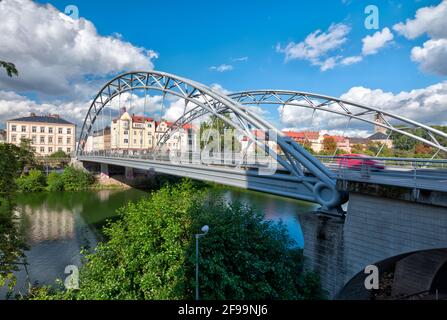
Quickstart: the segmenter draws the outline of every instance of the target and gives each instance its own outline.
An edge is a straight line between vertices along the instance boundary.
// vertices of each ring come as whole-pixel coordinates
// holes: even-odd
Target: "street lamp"
[[[199,238],[205,236],[209,231],[209,227],[210,226],[206,225],[201,228],[202,234],[195,234],[196,242],[196,300],[199,300]]]

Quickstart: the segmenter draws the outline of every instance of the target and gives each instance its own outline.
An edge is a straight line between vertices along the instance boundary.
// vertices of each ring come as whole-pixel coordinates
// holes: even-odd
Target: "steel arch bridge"
[[[269,105],[297,108],[297,113],[304,108],[320,112],[325,112],[346,118],[347,125],[354,120],[383,127],[389,133],[388,138],[394,133],[406,136],[431,147],[436,151],[435,156],[440,152],[447,152],[447,134],[431,127],[389,112],[333,97],[297,91],[273,90],[260,90],[240,92],[226,95],[194,81],[171,74],[155,71],[136,71],[119,75],[103,86],[91,104],[83,124],[77,149],[77,156],[79,160],[126,166],[143,169],[154,169],[162,172],[231,185],[295,198],[320,204],[324,210],[335,210],[346,201],[346,197],[336,189],[337,175],[298,143],[284,135],[280,130],[257,114],[251,107]],[[147,156],[138,158],[108,153],[100,155],[86,151],[86,145],[94,130],[95,126],[108,110],[112,117],[112,101],[117,98],[120,102],[121,95],[130,93],[130,103],[134,92],[144,92],[144,106],[146,106],[148,90],[158,92],[163,96],[163,104],[166,94],[184,102],[182,115],[159,135],[153,156]],[[173,163],[159,158],[155,156],[179,130],[203,117],[216,119],[239,132],[248,140],[248,144],[260,149],[273,159],[280,169],[268,175],[261,174],[259,169],[235,167],[221,167],[200,163]],[[408,129],[420,129],[424,134],[418,135]],[[382,121],[378,124],[370,116],[380,117]],[[260,140],[256,132],[264,132],[264,138]]]

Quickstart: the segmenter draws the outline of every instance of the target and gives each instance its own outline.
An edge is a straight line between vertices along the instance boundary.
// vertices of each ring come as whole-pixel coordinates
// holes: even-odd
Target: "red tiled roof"
[[[155,120],[152,118],[142,116],[138,116],[132,115],[132,121],[135,122],[142,123],[147,122],[151,122]]]
[[[293,139],[302,140],[316,140],[318,139],[320,135],[319,132],[311,132],[313,131],[306,132],[308,131],[299,132],[287,131],[289,132],[284,132],[285,135]]]
[[[334,139],[336,141],[334,142],[340,143],[349,142],[349,138],[341,136],[333,136],[326,134],[325,137],[329,137]]]

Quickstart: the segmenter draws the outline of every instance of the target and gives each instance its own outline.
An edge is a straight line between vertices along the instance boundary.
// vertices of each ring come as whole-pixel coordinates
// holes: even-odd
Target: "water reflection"
[[[139,190],[114,191],[108,190],[93,192],[87,192],[41,193],[22,195],[17,196],[17,214],[20,219],[20,226],[25,232],[25,236],[31,250],[25,252],[29,264],[28,269],[28,275],[31,283],[47,284],[52,285],[58,277],[62,280],[65,276],[64,271],[66,266],[73,265],[80,266],[81,262],[80,250],[84,248],[94,248],[97,244],[99,233],[97,228],[103,225],[107,219],[116,215],[116,210],[130,201],[137,200],[147,195],[147,193]],[[26,293],[27,274],[23,268],[17,273],[17,280],[16,293]],[[0,299],[6,296],[6,288],[0,288]]]
[[[296,242],[299,247],[304,247],[304,239],[299,219],[299,215],[307,212],[314,211],[318,206],[310,203],[266,194],[257,192],[234,189],[231,189],[224,191],[224,197],[228,202],[237,201],[249,205],[255,209],[264,213],[264,219],[278,222],[281,221],[286,227],[290,235]]]
[[[107,219],[116,216],[116,210],[130,201],[135,201],[149,195],[145,191],[133,189],[128,190],[109,190],[81,192],[43,193],[20,195],[17,199],[17,210],[20,217],[20,223],[25,232],[30,249],[26,254],[28,262],[29,277],[32,283],[38,283],[42,285],[52,285],[57,278],[64,279],[66,275],[64,274],[65,266],[74,265],[80,266],[81,262],[80,249],[85,248],[94,248],[100,237],[99,231]],[[307,203],[260,193],[235,189],[221,188],[214,190],[223,195],[228,202],[240,201],[264,213],[266,219],[283,222],[299,247],[303,247],[304,241],[302,232],[298,217],[300,213],[312,211],[316,206]],[[26,273],[22,270],[17,273],[18,283],[16,292],[26,292]],[[0,298],[3,298],[6,292],[4,288],[0,288]]]

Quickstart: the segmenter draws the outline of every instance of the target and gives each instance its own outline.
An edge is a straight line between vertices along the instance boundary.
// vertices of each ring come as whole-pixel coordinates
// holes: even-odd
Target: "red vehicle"
[[[370,158],[369,156],[361,154],[343,154],[338,156],[337,163],[339,167],[345,168],[353,170],[371,169],[377,171],[384,170],[385,166],[379,161]]]

